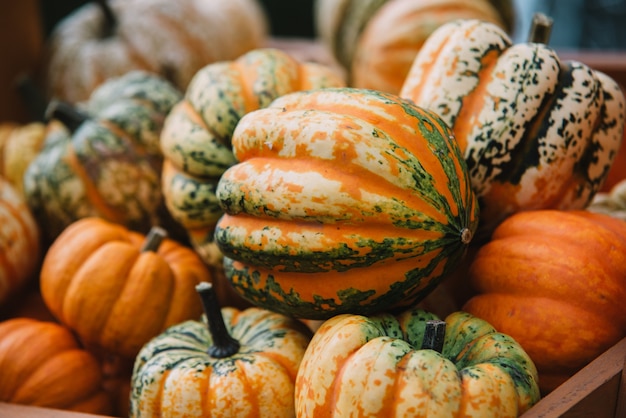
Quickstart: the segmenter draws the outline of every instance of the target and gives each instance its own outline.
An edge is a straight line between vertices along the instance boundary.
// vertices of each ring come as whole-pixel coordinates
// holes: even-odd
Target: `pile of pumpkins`
[[[530,41],[516,44],[510,40],[511,10],[507,2],[411,1],[316,1],[320,38],[343,67],[298,60],[285,51],[267,46],[267,20],[255,2],[167,2],[147,9],[146,0],[98,1],[67,18],[52,35],[45,66],[47,78],[37,121],[21,126],[6,124],[0,136],[0,401],[117,416],[253,416],[257,417],[426,416],[433,411],[446,416],[518,417],[626,334],[626,222],[599,202],[624,137],[626,101],[618,83],[582,63],[562,60],[548,44],[549,18],[537,16]],[[70,65],[97,53],[78,40],[96,22],[109,47],[107,65],[85,60],[80,75],[70,75]],[[227,29],[246,28],[232,44],[201,41],[231,16]],[[213,26],[188,20],[187,32],[173,33],[173,19],[201,18],[204,13],[215,19]],[[402,58],[379,76],[371,59],[395,62],[381,52],[402,50]],[[170,21],[161,37],[147,38],[151,18]],[[418,30],[399,24],[408,16],[425,16]],[[145,48],[156,48],[161,54],[141,55]]]

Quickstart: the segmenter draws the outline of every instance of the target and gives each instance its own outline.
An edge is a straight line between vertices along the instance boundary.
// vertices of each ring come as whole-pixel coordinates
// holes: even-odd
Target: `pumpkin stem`
[[[89,116],[85,113],[80,111],[75,107],[69,103],[58,100],[52,100],[48,105],[44,113],[44,118],[47,122],[52,119],[57,119],[72,133],[78,129],[82,123],[89,119]]]
[[[168,237],[167,236],[167,231],[161,227],[155,226],[150,229],[147,235],[145,240],[141,248],[141,252],[146,252],[150,251],[155,252],[157,251],[164,238]]]
[[[528,41],[532,43],[537,43],[548,44],[550,37],[553,24],[553,19],[542,13],[538,12],[533,15],[533,17],[529,34]]]
[[[461,232],[460,236],[461,238],[461,242],[466,245],[470,243],[472,241],[473,237],[472,231],[468,228],[464,228]]]
[[[38,89],[31,77],[26,74],[22,74],[15,78],[15,87],[29,111],[33,120],[39,122],[44,122],[45,118],[47,103],[39,88]]]
[[[104,18],[104,24],[102,30],[102,37],[105,38],[111,37],[114,33],[117,25],[117,19],[112,9],[106,0],[94,0],[100,8]]]
[[[426,322],[424,337],[421,349],[429,349],[434,350],[440,353],[442,352],[445,338],[446,322],[442,320],[430,320]]]
[[[212,283],[206,282],[201,282],[195,287],[201,298],[208,324],[208,328],[212,338],[213,344],[207,349],[207,353],[215,358],[224,358],[229,357],[237,353],[240,348],[240,343],[229,334],[225,324],[223,316]]]

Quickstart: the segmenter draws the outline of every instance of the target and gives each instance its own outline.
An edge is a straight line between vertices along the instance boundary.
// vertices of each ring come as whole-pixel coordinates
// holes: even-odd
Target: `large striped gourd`
[[[576,61],[561,61],[554,50],[542,42],[528,42],[513,44],[509,37],[495,25],[476,20],[461,20],[444,25],[431,35],[415,59],[399,95],[437,113],[452,127],[466,158],[473,188],[479,198],[481,213],[480,235],[488,235],[499,222],[515,212],[533,209],[579,209],[586,206],[603,184],[621,142],[626,109],[624,96],[616,82],[604,74]],[[537,33],[545,32],[549,27],[538,25]]]
[[[339,88],[293,93],[280,97],[267,108],[246,114],[238,124],[232,139],[234,153],[240,162],[226,171],[219,181],[216,195],[226,213],[216,225],[215,240],[225,257],[226,273],[237,291],[257,305],[305,318],[322,319],[342,312],[365,313],[408,304],[424,297],[460,260],[477,227],[478,209],[458,144],[449,128],[436,115],[394,95],[370,90]]]
[[[314,63],[301,63],[283,51],[271,48],[253,50],[232,61],[222,61],[208,65],[197,72],[186,91],[185,98],[173,108],[166,121],[161,138],[161,145],[165,158],[162,187],[169,212],[187,231],[194,246],[209,264],[215,263],[212,242],[213,228],[222,211],[215,198],[215,188],[222,173],[236,161],[231,148],[231,137],[236,125],[242,116],[249,112],[269,105],[275,98],[294,91],[344,85],[343,80],[329,67]]]

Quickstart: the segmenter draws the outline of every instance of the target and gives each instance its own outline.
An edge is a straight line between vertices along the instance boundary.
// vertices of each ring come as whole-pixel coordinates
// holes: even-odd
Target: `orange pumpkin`
[[[532,358],[538,368],[540,385],[543,392],[550,391],[626,335],[626,222],[602,214],[584,211],[539,210],[518,213],[505,220],[495,231],[491,240],[478,250],[469,268],[469,277],[478,294],[469,299],[462,309],[487,321],[500,331],[515,338]]]
[[[203,311],[194,286],[201,281],[211,281],[211,274],[207,267],[193,250],[165,237],[156,248],[152,248],[146,236],[100,218],[88,217],[73,223],[53,242],[43,261],[40,279],[41,292],[47,306],[59,321],[75,331],[86,344],[95,346],[114,354],[127,357],[135,356],[143,344],[169,326],[184,320],[198,317]]]
[[[93,355],[82,348],[70,330],[57,323],[25,318],[16,318],[0,322],[0,397],[0,401],[19,404],[77,411],[95,414],[111,414],[111,401],[102,387],[102,378],[101,365]]]

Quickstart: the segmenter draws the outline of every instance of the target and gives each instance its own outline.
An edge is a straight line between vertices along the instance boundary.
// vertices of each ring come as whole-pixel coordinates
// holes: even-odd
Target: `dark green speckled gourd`
[[[51,117],[65,123],[65,129],[51,130],[39,154],[30,164],[24,176],[24,187],[28,202],[49,241],[53,240],[68,225],[78,219],[90,216],[98,216],[146,233],[152,225],[171,223],[164,206],[160,184],[160,176],[163,157],[159,147],[159,137],[166,116],[175,104],[182,99],[182,93],[163,79],[145,72],[136,71],[108,81],[94,91],[88,102],[75,106],[53,102],[49,109]]]
[[[225,258],[225,271],[235,290],[256,305],[308,319],[324,319],[340,313],[370,313],[409,305],[425,297],[460,261],[477,227],[478,208],[460,149],[451,131],[438,116],[394,95],[368,90],[337,88],[292,93],[275,100],[269,107],[245,114],[236,128],[231,142],[238,162],[223,174],[217,187],[216,196],[225,213],[216,225],[215,240]]]

